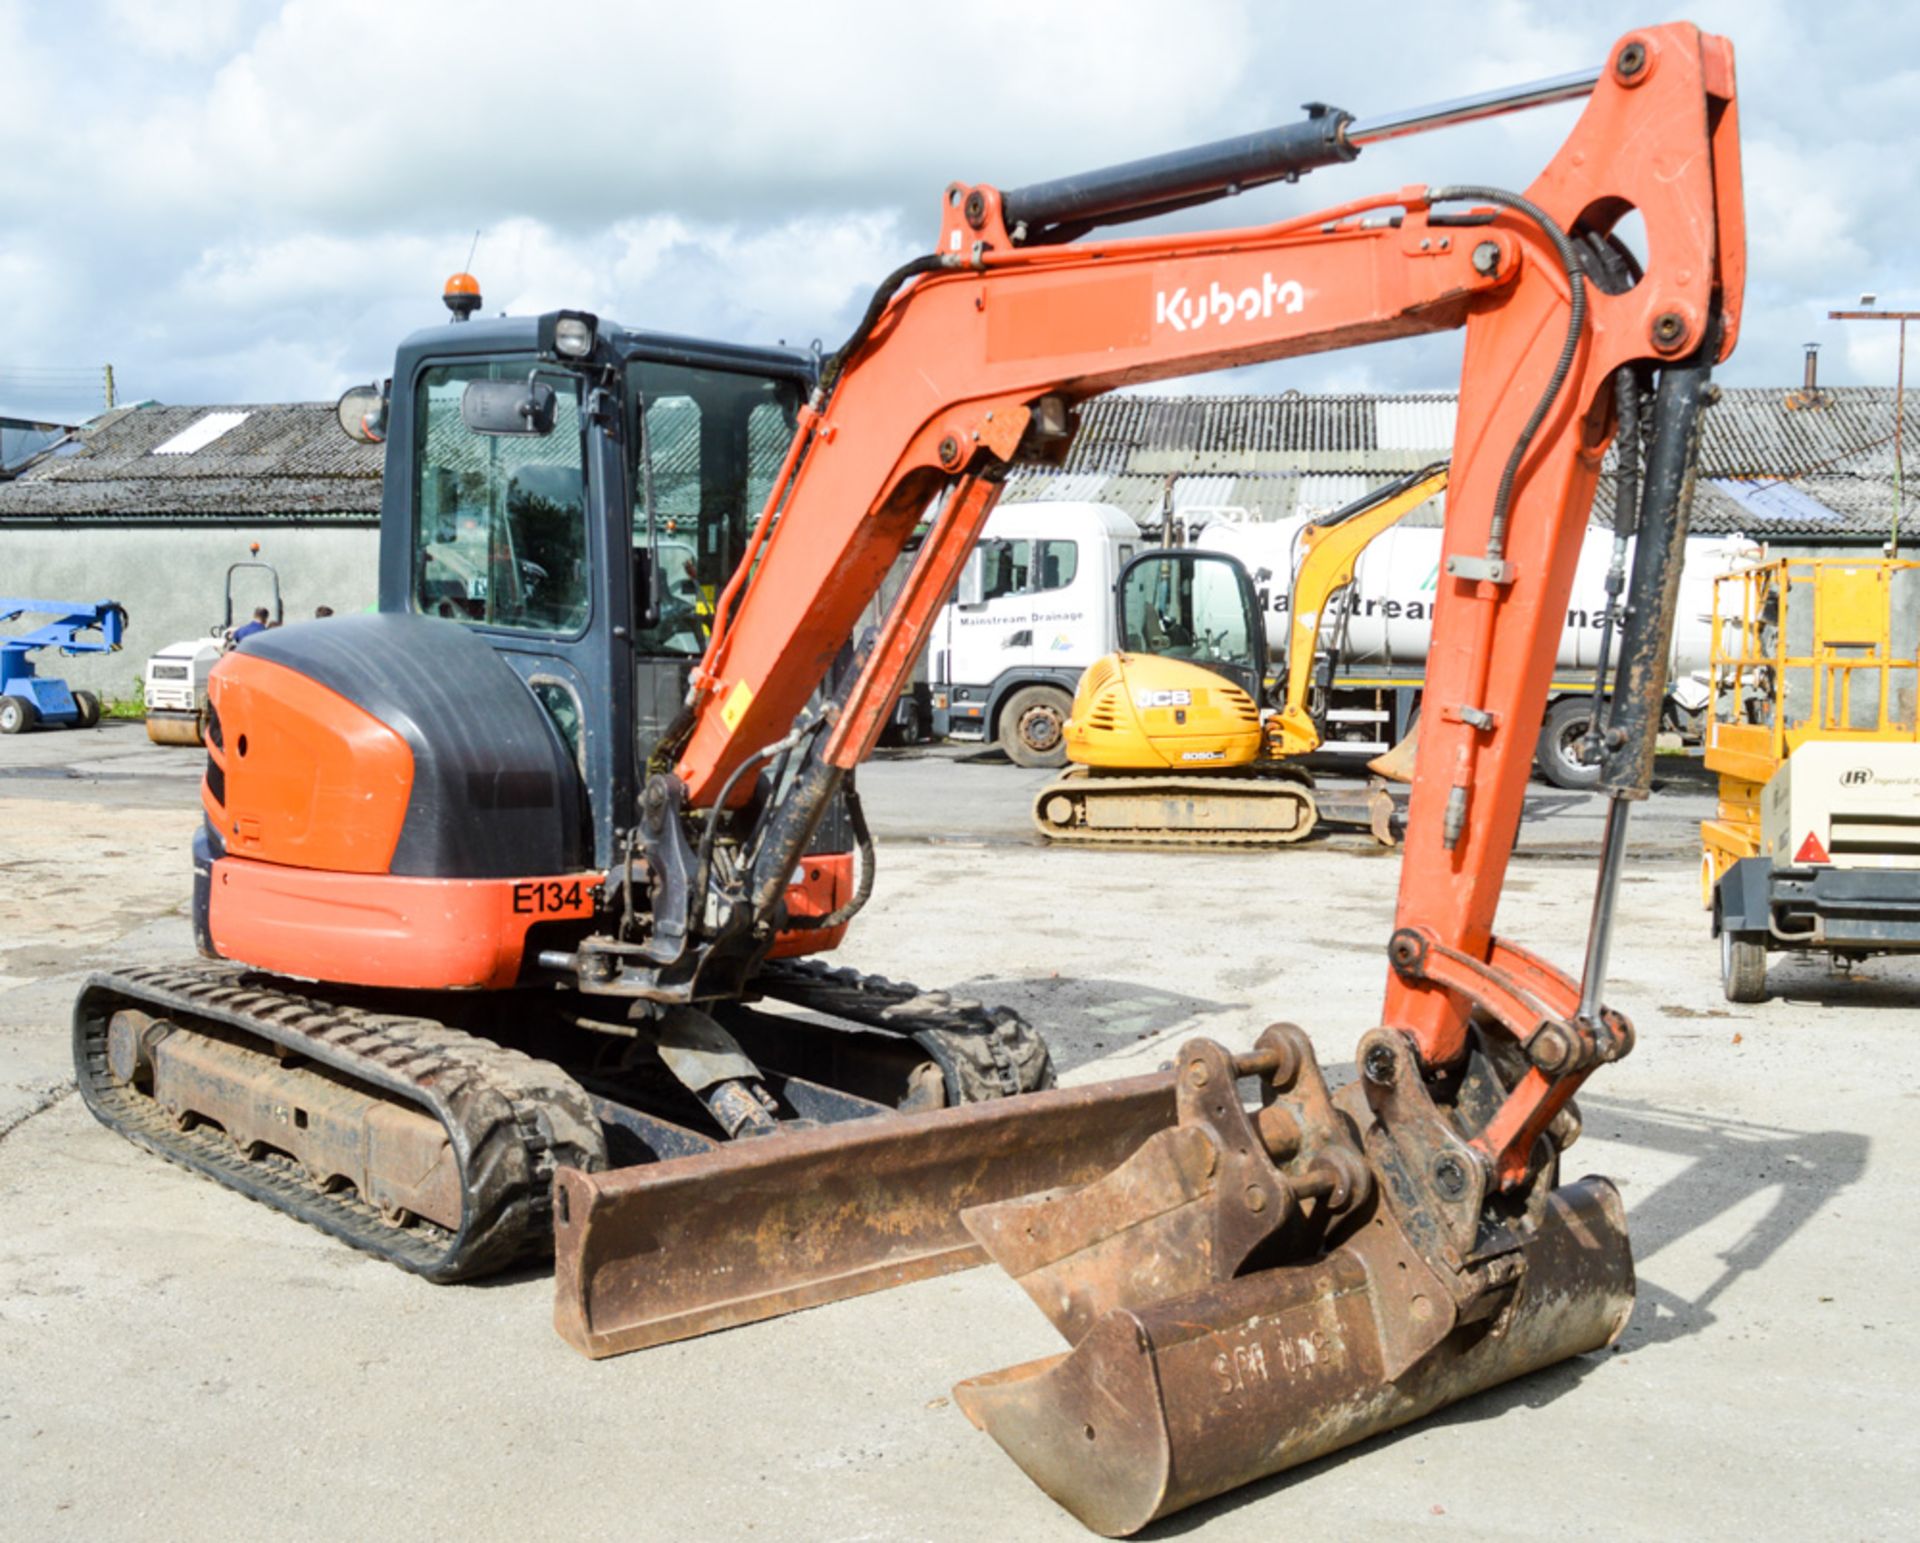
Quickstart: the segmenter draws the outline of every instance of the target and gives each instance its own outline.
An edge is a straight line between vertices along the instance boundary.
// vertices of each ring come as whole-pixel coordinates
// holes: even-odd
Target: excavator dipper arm
[[[1024,191],[955,183],[945,191],[938,248],[889,279],[807,410],[750,552],[722,599],[657,802],[711,825],[758,798],[749,889],[730,906],[691,895],[671,958],[681,981],[767,945],[790,869],[839,781],[867,752],[1016,455],[1057,453],[1071,437],[1075,403],[1119,386],[1461,327],[1465,341],[1442,565],[1382,1024],[1360,1042],[1360,1080],[1331,1100],[1304,1035],[1280,1026],[1238,1061],[1202,1041],[1183,1049],[1160,1096],[1176,1117],[1118,1170],[1076,1194],[985,1203],[964,1218],[977,1243],[1023,1281],[1077,1349],[963,1385],[960,1402],[1056,1499],[1111,1533],[1407,1420],[1478,1388],[1604,1343],[1624,1321],[1633,1281],[1618,1199],[1603,1179],[1556,1189],[1558,1153],[1578,1128],[1569,1098],[1592,1068],[1630,1049],[1632,1028],[1598,1002],[1628,801],[1643,796],[1698,428],[1710,368],[1734,346],[1744,266],[1732,49],[1679,23],[1628,34],[1597,73],[1479,103],[1485,112],[1591,92],[1572,134],[1528,190],[1414,186],[1263,227],[1123,239],[1082,238],[1090,227],[1353,157],[1364,140],[1473,113],[1441,111],[1368,126],[1323,108],[1292,129]],[[1623,382],[1658,371],[1641,530],[1602,783],[1614,798],[1583,982],[1493,932],[1575,564]],[[674,1301],[648,1303],[643,1252],[686,1188],[640,1171],[562,1177],[559,1320],[576,1345],[600,1354],[843,1294],[821,1284],[706,1317],[688,1311],[701,1271],[680,1271]],[[730,1211],[706,1281],[724,1297],[742,1250],[781,1249],[808,1207],[873,1205],[885,1145],[876,1135],[859,1161],[859,1198],[809,1180],[804,1195],[747,1151],[727,1153]],[[914,570],[853,681],[797,739],[794,726],[925,509],[946,492]],[[1011,1111],[986,1148],[949,1147],[943,1159],[968,1168],[970,1199],[1018,1135]],[[777,746],[799,758],[779,797],[753,794],[750,772]],[[979,1257],[946,1234],[910,1273],[957,1267]],[[1645,270],[1610,234],[1634,210],[1645,232]],[[870,1291],[886,1268],[814,1263]],[[1258,1076],[1265,1106],[1250,1118],[1233,1088]],[[941,1146],[935,1113],[916,1151]]]

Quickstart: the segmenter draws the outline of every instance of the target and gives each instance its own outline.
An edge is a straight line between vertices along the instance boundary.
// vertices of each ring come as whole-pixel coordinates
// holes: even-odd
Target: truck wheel
[[[33,728],[38,720],[39,714],[33,703],[27,699],[19,696],[0,696],[0,734],[18,734]]]
[[[1601,767],[1584,763],[1579,759],[1580,744],[1589,731],[1592,715],[1591,699],[1583,695],[1560,697],[1546,715],[1536,749],[1536,766],[1544,779],[1558,788],[1579,791],[1590,790],[1599,784]]]
[[[1761,1003],[1767,999],[1766,976],[1767,959],[1765,946],[1747,936],[1723,929],[1721,933],[1721,963],[1724,993],[1728,1001],[1741,1004]]]
[[[79,717],[76,727],[87,728],[97,726],[101,717],[101,704],[97,695],[89,691],[82,689],[71,692]]]
[[[999,720],[998,737],[1002,748],[1017,766],[1034,769],[1059,767],[1066,762],[1064,727],[1071,708],[1071,697],[1059,688],[1033,685],[1015,692],[1003,707]]]

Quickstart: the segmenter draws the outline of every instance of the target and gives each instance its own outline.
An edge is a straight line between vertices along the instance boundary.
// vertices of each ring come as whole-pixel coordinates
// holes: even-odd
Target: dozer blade
[[[1364,789],[1317,784],[1314,794],[1320,821],[1324,824],[1356,827],[1368,830],[1380,845],[1390,848],[1398,844],[1392,828],[1397,806],[1384,781],[1374,780]]]
[[[1090,1087],[1065,1088],[917,1114],[891,1115],[748,1140],[695,1156],[598,1173],[560,1169],[555,1190],[556,1329],[587,1356],[604,1357],[751,1322],[979,1264],[986,1258],[962,1225],[961,1210],[1034,1192],[1077,1188],[1111,1171],[1176,1118],[1172,1073],[1164,1072]]]
[[[1449,1316],[1384,1214],[1326,1255],[1253,1273],[1149,1306],[1119,1307],[1101,1316],[1072,1351],[963,1382],[954,1391],[959,1404],[1048,1494],[1090,1528],[1109,1537],[1129,1535],[1159,1517],[1403,1425],[1468,1395],[1611,1343],[1630,1316],[1635,1284],[1621,1201],[1607,1180],[1587,1179],[1553,1192],[1524,1247],[1519,1282],[1502,1307],[1480,1321],[1458,1324],[1395,1375],[1421,1325],[1445,1326]]]

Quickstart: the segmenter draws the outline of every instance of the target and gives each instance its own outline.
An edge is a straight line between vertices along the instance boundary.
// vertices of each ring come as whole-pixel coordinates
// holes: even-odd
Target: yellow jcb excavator
[[[1447,487],[1448,469],[1443,462],[1402,478],[1303,528],[1292,582],[1289,642],[1280,707],[1263,713],[1267,667],[1263,611],[1253,579],[1230,553],[1162,548],[1137,555],[1121,573],[1116,610],[1119,651],[1099,659],[1081,678],[1065,733],[1070,770],[1040,790],[1034,803],[1034,823],[1049,841],[1074,844],[1280,845],[1302,840],[1323,824],[1359,825],[1390,846],[1393,800],[1381,781],[1357,791],[1320,786],[1297,760],[1321,748],[1323,732],[1311,702],[1317,679],[1331,674],[1340,634],[1340,596],[1352,583],[1356,561],[1371,541]]]

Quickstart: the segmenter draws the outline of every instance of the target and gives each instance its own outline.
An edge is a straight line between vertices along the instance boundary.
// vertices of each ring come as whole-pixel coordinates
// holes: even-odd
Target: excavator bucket
[[[1276,1024],[1251,1055],[1235,1059],[1207,1040],[1189,1043],[1178,1060],[1178,1119],[1108,1178],[1073,1194],[1040,1195],[970,1210],[966,1226],[1060,1329],[1071,1350],[960,1383],[955,1400],[1047,1493],[1095,1532],[1121,1537],[1180,1509],[1402,1425],[1476,1392],[1612,1342],[1631,1314],[1635,1282],[1620,1198],[1607,1180],[1587,1179],[1555,1190],[1543,1182],[1501,1216],[1461,1164],[1456,1207],[1424,1205],[1427,1174],[1443,1172],[1452,1136],[1416,1150],[1379,1121],[1377,1090],[1357,1084],[1332,1099],[1304,1034]],[[1255,1118],[1242,1105],[1236,1082],[1249,1074],[1261,1077],[1265,1102]],[[1371,1068],[1419,1076],[1410,1058]],[[1468,1079],[1492,1074],[1483,1058]]]
[[[1369,761],[1366,766],[1379,777],[1403,784],[1412,784],[1419,731],[1417,719],[1405,736],[1392,748]]]
[[[987,1432],[1042,1489],[1091,1529],[1108,1536],[1127,1536],[1159,1517],[1400,1426],[1479,1391],[1610,1343],[1623,1328],[1633,1303],[1633,1275],[1620,1199],[1606,1180],[1588,1179],[1552,1192],[1536,1232],[1520,1253],[1524,1283],[1498,1318],[1454,1327],[1409,1364],[1406,1329],[1436,1323],[1444,1296],[1415,1271],[1405,1239],[1388,1227],[1365,1227],[1349,1242],[1319,1257],[1276,1266],[1171,1298],[1110,1309],[1095,1319],[1071,1351],[961,1383],[954,1394],[967,1418]]]
[[[1013,1197],[1082,1186],[1115,1168],[1175,1119],[1172,1074],[1162,1073],[1084,1088],[1065,1088],[917,1114],[891,1114],[732,1144],[696,1155],[597,1173],[562,1168],[555,1190],[556,1328],[573,1347],[596,1359],[726,1328],[980,1264],[986,1258],[961,1221],[964,1209]]]

